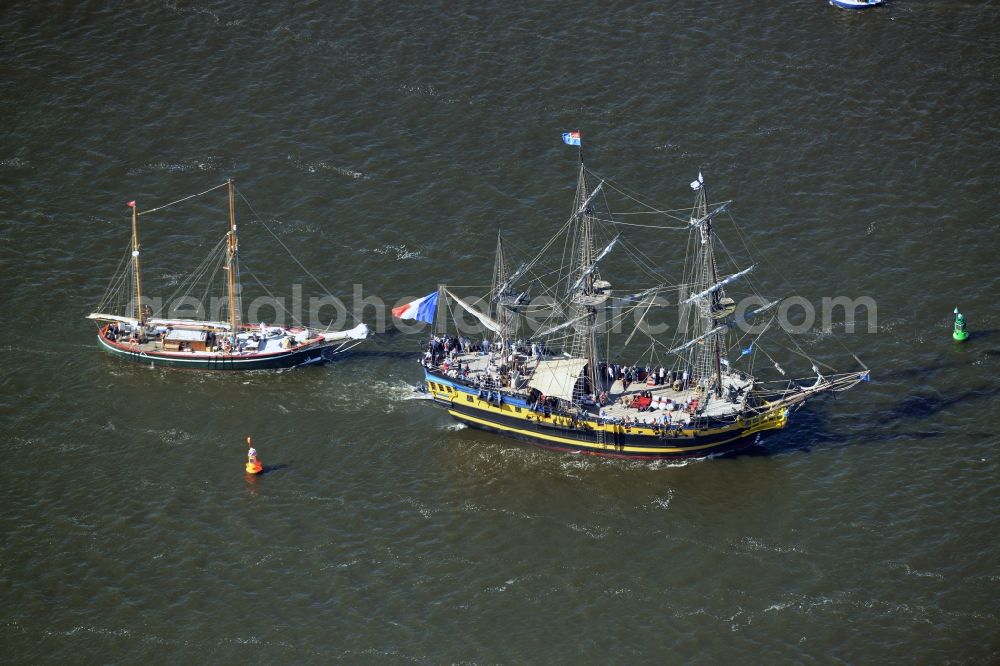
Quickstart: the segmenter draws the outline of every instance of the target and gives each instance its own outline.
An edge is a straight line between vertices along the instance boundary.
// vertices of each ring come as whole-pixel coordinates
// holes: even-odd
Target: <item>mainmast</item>
[[[709,276],[710,284],[714,285],[719,282],[717,267],[714,254],[712,226],[712,219],[708,218],[704,224],[704,232],[706,240],[706,272]],[[722,397],[721,358],[720,339],[723,333],[719,332],[711,336],[711,357],[715,379],[715,397]],[[722,289],[711,292],[709,302],[709,315],[708,326],[715,327],[711,314],[719,311],[719,302],[722,296]],[[707,196],[703,183],[700,191],[702,195],[702,215],[707,215]]]
[[[234,205],[234,191],[232,179],[228,179],[229,222],[230,226],[228,241],[227,262],[228,282],[229,318],[231,329],[231,335],[235,336],[238,332],[238,310],[236,301],[238,280],[237,274],[238,270],[236,259],[238,246],[237,242]]]
[[[136,318],[140,324],[144,323],[144,315],[142,307],[140,261],[139,243],[137,231],[137,207],[135,201],[130,201],[129,205],[132,210],[132,259],[134,275],[134,286],[135,308]]]
[[[719,284],[718,270],[714,254],[712,222],[712,215],[708,215],[707,194],[701,174],[691,185],[696,191],[696,199],[692,214],[692,223],[698,226],[699,259],[694,266],[696,274],[691,283],[692,290],[698,293],[709,292],[697,300],[698,319],[694,332],[696,337],[702,337],[704,342],[696,347],[692,360],[693,377],[706,392],[711,387],[716,397],[722,396],[722,383],[721,360],[724,330],[718,330],[718,320],[725,316],[727,309],[722,303],[724,295],[721,288],[708,289]]]

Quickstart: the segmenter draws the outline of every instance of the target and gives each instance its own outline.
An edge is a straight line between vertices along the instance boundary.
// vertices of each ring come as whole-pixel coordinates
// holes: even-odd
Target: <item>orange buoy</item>
[[[246,436],[246,442],[248,446],[248,459],[245,466],[246,472],[249,474],[260,474],[263,470],[263,465],[257,458],[257,453],[253,445],[252,436]]]

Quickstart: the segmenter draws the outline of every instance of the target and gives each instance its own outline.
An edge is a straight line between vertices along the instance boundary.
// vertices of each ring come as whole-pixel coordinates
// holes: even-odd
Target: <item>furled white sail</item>
[[[745,314],[745,318],[747,318],[758,315],[771,309],[775,306],[779,304],[783,299],[779,298],[768,303]]]
[[[133,326],[138,324],[138,322],[135,318],[99,313],[91,313],[87,318],[92,320],[125,323]]]
[[[623,302],[634,302],[636,301],[641,303],[646,297],[666,288],[664,285],[659,285],[649,289],[633,294],[621,297],[620,300]]]
[[[187,319],[149,319],[148,324],[152,326],[161,326],[180,327],[204,329],[209,329],[230,330],[230,325],[228,322],[210,321],[203,321]]]
[[[710,220],[719,214],[727,210],[731,203],[727,201],[717,207],[716,209],[702,217],[691,221],[690,226],[698,226]]]
[[[326,332],[320,333],[325,341],[336,341],[349,339],[358,340],[363,340],[368,336],[369,330],[366,324],[362,323],[355,327],[346,331]]]
[[[475,317],[485,326],[490,330],[496,333],[500,333],[503,329],[502,325],[483,313],[473,307],[455,295],[449,290],[445,290],[447,294],[453,301]]]
[[[727,326],[723,325],[722,326],[718,326],[703,334],[675,348],[671,349],[668,353],[677,353],[684,350],[705,339],[728,328]]]
[[[584,314],[554,326],[544,329],[534,334],[531,338],[540,338],[562,329],[570,326],[590,316],[588,312]]]
[[[728,284],[738,279],[753,270],[755,266],[753,265],[724,279],[708,288],[691,296],[682,302],[683,304],[687,304],[711,294]]]
[[[569,290],[571,294],[576,292],[587,276],[588,276],[596,270],[598,262],[606,256],[613,248],[620,238],[620,235],[614,238],[593,260],[590,265],[583,272],[579,278]]]
[[[601,190],[603,187],[604,181],[602,180],[595,188],[581,205],[577,211],[576,216],[581,215],[586,212],[587,208],[591,202]]]

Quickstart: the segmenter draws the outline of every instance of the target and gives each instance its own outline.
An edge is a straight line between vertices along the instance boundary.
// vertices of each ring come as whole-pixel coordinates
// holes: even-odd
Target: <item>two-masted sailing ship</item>
[[[233,183],[231,179],[220,185],[168,204],[140,211],[135,201],[127,203],[131,210],[131,237],[127,250],[98,307],[88,318],[98,322],[97,340],[100,346],[116,356],[147,364],[213,370],[249,370],[284,368],[322,362],[358,344],[368,336],[368,329],[363,323],[343,331],[319,330],[303,325],[281,326],[242,322],[240,271]],[[216,282],[220,274],[226,296],[219,300],[221,317],[216,320],[161,317],[143,296],[138,218],[223,188],[228,190],[228,229],[200,266],[182,282],[179,297],[188,297],[196,286]]]
[[[397,315],[420,318],[430,300],[436,300],[435,332],[422,358],[427,393],[458,422],[551,448],[605,456],[647,459],[703,457],[732,451],[753,443],[761,432],[785,427],[791,412],[818,395],[846,390],[867,379],[869,372],[855,355],[859,370],[837,373],[809,355],[792,339],[795,352],[810,361],[813,374],[805,379],[787,379],[776,355],[763,335],[776,333],[780,299],[768,299],[758,294],[749,277],[755,264],[738,266],[726,274],[716,259],[721,243],[715,227],[732,202],[710,206],[702,175],[691,184],[696,196],[691,208],[665,212],[651,205],[633,213],[610,211],[611,194],[622,194],[634,207],[636,196],[605,179],[590,187],[597,177],[583,166],[582,151],[572,215],[538,253],[511,272],[499,233],[491,290],[473,303],[446,286],[422,300],[421,307],[399,308]],[[685,234],[687,251],[680,282],[670,282],[659,261],[648,256],[655,246],[631,243],[619,229],[654,226],[649,232],[673,234],[676,241],[654,251],[657,256],[679,247]],[[626,260],[636,265],[631,274],[652,277],[653,286],[616,290],[605,277],[607,257],[615,257],[616,268]],[[678,317],[672,335],[654,335],[648,320],[675,310]],[[726,290],[743,284],[754,297],[755,308],[741,308]],[[488,333],[481,339],[453,329],[457,320],[468,322],[468,314]],[[762,359],[778,373],[778,379],[759,377],[754,364]],[[661,224],[639,224],[633,214],[648,213]],[[631,342],[641,340],[642,352],[629,352]],[[557,268],[545,261],[561,255]]]

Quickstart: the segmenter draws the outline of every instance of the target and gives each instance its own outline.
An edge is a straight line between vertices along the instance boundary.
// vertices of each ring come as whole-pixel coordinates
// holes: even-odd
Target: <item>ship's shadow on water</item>
[[[962,404],[970,404],[983,399],[993,400],[1000,395],[1000,387],[984,387],[965,390],[951,395],[943,395],[937,392],[933,395],[909,395],[886,413],[885,421],[889,423],[908,420],[922,420],[936,416],[949,409]]]
[[[838,432],[829,427],[825,418],[818,412],[806,408],[794,415],[788,429],[766,433],[762,437],[760,445],[732,453],[729,457],[765,457],[794,452],[809,453],[816,449],[854,445],[871,445],[900,439],[923,440],[931,439],[945,435],[943,430],[902,430],[893,426],[899,422],[900,416],[893,419],[886,418],[883,424],[887,427],[871,431],[859,440],[856,432]],[[892,411],[908,412],[911,408],[901,404]],[[947,405],[943,403],[937,410],[944,409]],[[951,404],[955,401],[949,400],[947,404]]]
[[[823,416],[818,412],[805,408],[794,414],[788,429],[764,434],[762,445],[735,452],[729,456],[768,456],[795,451],[808,452],[815,448],[826,446],[843,446],[851,443],[868,445],[902,439],[925,440],[947,435],[946,429],[903,429],[902,425],[924,422],[960,405],[966,405],[985,400],[993,403],[1000,395],[1000,387],[985,387],[944,395],[939,393],[907,396],[885,412],[878,426],[869,432],[859,441],[856,433],[850,432],[839,433],[828,426]]]
[[[764,457],[793,452],[809,452],[815,447],[833,444],[841,445],[850,440],[849,436],[837,434],[826,427],[821,415],[810,409],[805,408],[794,414],[790,420],[790,424],[786,429],[764,433],[761,437],[760,444],[732,453],[729,457]]]

